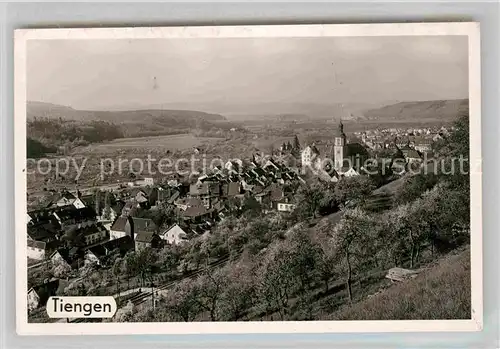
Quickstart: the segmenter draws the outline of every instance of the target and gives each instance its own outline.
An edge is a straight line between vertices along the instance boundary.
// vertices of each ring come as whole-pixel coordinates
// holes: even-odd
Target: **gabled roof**
[[[368,155],[368,152],[364,146],[360,143],[350,143],[345,146],[344,156],[349,157],[355,156],[357,155],[364,156]]]
[[[129,247],[133,247],[133,241],[132,237],[128,236],[124,236],[117,239],[110,240],[100,245],[108,251],[108,253],[118,248],[118,249],[123,250],[121,249],[126,249]]]
[[[198,184],[194,184],[190,185],[190,189],[189,191],[190,195],[198,196],[199,195],[208,195],[209,193],[209,188],[208,183],[196,183]]]
[[[123,232],[125,231],[125,227],[128,220],[128,217],[118,216],[115,220],[110,229],[110,230],[114,231]]]
[[[74,220],[80,221],[87,220],[92,220],[96,219],[96,214],[93,209],[89,207],[77,208],[73,206],[66,206],[56,209],[54,212],[61,221]]]
[[[157,227],[153,220],[148,218],[144,218],[132,217],[134,228],[134,232],[138,233],[139,232],[152,232],[158,229],[157,228]]]
[[[83,257],[84,253],[83,250],[80,249],[76,247],[75,247],[71,249],[65,248],[61,248],[54,251],[50,257],[51,258],[57,253],[70,265],[71,265],[77,260]]]
[[[320,153],[318,149],[315,145],[311,145],[306,147],[305,147],[303,151],[304,152],[308,151],[308,150],[313,154],[319,155]]]
[[[192,207],[188,207],[184,212],[183,210],[182,215],[185,217],[190,217],[192,218],[202,216],[207,214],[211,212],[204,207],[205,206],[190,206]]]
[[[135,239],[136,242],[150,243],[156,238],[154,237],[158,237],[158,235],[153,232],[143,232],[145,231],[138,233]]]
[[[94,224],[76,229],[76,233],[85,236],[91,235],[96,233],[99,232],[107,231],[106,228],[101,224],[103,223],[98,223]]]
[[[174,224],[174,225],[170,227],[161,233],[160,235],[172,234],[175,236],[179,236],[179,237],[183,236],[187,236],[187,234],[178,224]]]
[[[60,281],[59,279],[55,279],[48,282],[31,287],[28,291],[28,293],[32,291],[36,293],[38,295],[39,299],[39,305],[41,306],[45,306],[49,298],[49,297],[54,296],[56,295],[60,285]]]
[[[93,254],[98,258],[100,259],[106,256],[107,254],[107,250],[101,245],[97,245],[88,249],[87,251],[89,251]]]
[[[27,233],[30,238],[34,240],[44,241],[48,241],[56,238],[57,234],[61,231],[61,228],[57,221],[56,222],[54,218],[54,221],[41,224],[39,223],[34,225],[30,224],[27,227]]]
[[[407,156],[408,158],[412,158],[419,159],[422,157],[420,155],[416,150],[412,149],[408,151]]]
[[[46,246],[46,243],[41,241],[38,241],[27,239],[27,246],[33,248],[44,250],[45,250]]]
[[[59,200],[62,199],[71,200],[75,200],[78,198],[75,195],[68,191],[61,192]]]
[[[222,195],[225,196],[234,196],[239,194],[240,192],[240,188],[241,184],[238,182],[230,182],[228,183],[223,185],[222,188]]]

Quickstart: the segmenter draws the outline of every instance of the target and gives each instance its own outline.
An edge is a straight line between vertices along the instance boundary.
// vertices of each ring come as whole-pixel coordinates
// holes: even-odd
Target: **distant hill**
[[[200,136],[215,137],[222,137],[233,128],[239,128],[234,123],[228,122],[225,117],[219,114],[214,114],[190,110],[152,110],[103,111],[78,110],[70,107],[42,102],[27,102],[27,136],[45,146],[54,145],[70,145],[70,147],[92,143],[112,140],[117,138],[130,137],[142,137],[175,134],[193,133]]]
[[[134,110],[157,109],[194,110],[201,110],[207,112],[224,115],[229,121],[255,120],[273,118],[284,115],[293,115],[302,119],[306,118],[311,120],[322,119],[356,119],[361,116],[361,112],[365,110],[382,106],[388,103],[373,103],[355,102],[343,103],[329,102],[324,103],[308,102],[268,102],[264,101],[257,103],[253,102],[243,103],[220,101],[222,102],[208,102],[170,103],[146,105],[140,105],[134,104],[111,107],[105,110]]]
[[[189,110],[162,110],[158,109],[144,110],[114,111],[100,111],[78,110],[70,107],[48,103],[41,102],[27,101],[27,116],[28,120],[43,117],[53,119],[84,121],[91,121],[95,120],[115,123],[158,122],[163,124],[167,123],[171,126],[194,126],[197,122],[206,121],[226,121],[225,117],[221,115]]]
[[[365,120],[386,121],[399,121],[408,120],[423,121],[427,120],[432,121],[442,121],[455,120],[460,113],[468,113],[468,99],[462,99],[458,100],[438,100],[428,101],[402,102],[385,106],[380,108],[368,110],[362,113]]]

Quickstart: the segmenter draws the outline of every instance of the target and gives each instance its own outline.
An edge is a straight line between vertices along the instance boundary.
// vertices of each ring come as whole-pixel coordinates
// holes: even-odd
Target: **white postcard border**
[[[445,23],[352,24],[312,25],[207,26],[177,27],[94,28],[20,29],[15,31],[14,54],[14,113],[15,209],[16,295],[16,330],[19,335],[60,335],[155,334],[192,334],[283,333],[381,332],[419,332],[480,331],[483,327],[483,277],[482,244],[482,176],[480,167],[471,172],[471,302],[472,320],[360,321],[212,322],[172,323],[79,323],[73,324],[57,323],[39,324],[27,322],[27,303],[26,196],[27,181],[26,172],[26,40],[103,39],[218,38],[270,37],[387,36],[412,36],[463,35],[469,39],[470,164],[481,164],[481,85],[479,24],[473,22]]]

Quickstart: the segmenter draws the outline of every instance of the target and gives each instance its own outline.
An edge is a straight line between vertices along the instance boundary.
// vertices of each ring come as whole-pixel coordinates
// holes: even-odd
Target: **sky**
[[[136,105],[146,106],[155,104],[182,103],[242,104],[277,103],[380,103],[387,101],[407,101],[468,98],[468,59],[467,36],[394,36],[390,37],[259,38],[193,38],[189,39],[37,40],[28,42],[27,69],[27,100],[46,102],[70,106],[77,109],[110,109]]]

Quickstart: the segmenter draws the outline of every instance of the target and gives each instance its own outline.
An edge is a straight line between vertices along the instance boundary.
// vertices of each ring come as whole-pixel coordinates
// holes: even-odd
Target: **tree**
[[[102,207],[101,206],[101,197],[102,193],[101,190],[97,189],[95,191],[94,189],[93,199],[94,205],[94,209],[97,215],[100,216]]]
[[[312,217],[312,218],[316,218],[319,209],[322,202],[324,198],[324,188],[318,183],[314,185],[304,185],[299,188],[296,194],[297,209],[299,214],[299,219],[302,220]]]
[[[369,250],[371,242],[369,232],[374,222],[369,218],[367,214],[358,208],[346,210],[340,222],[335,226],[332,234],[333,238],[333,244],[336,252],[335,254],[338,258],[340,263],[338,264],[340,271],[344,273],[345,277],[346,288],[348,293],[349,300],[351,303],[353,299],[352,290],[352,279],[357,267],[361,268],[369,259],[372,251]]]
[[[104,205],[103,216],[102,214],[103,219],[107,220],[111,219],[111,203],[110,192],[108,191],[105,192],[104,201]]]
[[[118,309],[114,316],[114,320],[117,322],[127,322],[131,321],[132,318],[135,311],[135,306],[130,300],[125,307]]]
[[[120,291],[120,277],[123,271],[123,262],[121,258],[117,258],[114,262],[112,269],[113,275],[115,276],[115,280],[117,287],[117,293],[119,297]]]
[[[223,291],[227,285],[227,279],[223,271],[219,270],[212,271],[206,270],[197,280],[197,287],[199,291],[198,300],[202,309],[209,312],[211,322],[212,321],[218,321],[220,314],[219,310],[220,306],[219,305]]]
[[[420,173],[413,176],[409,176],[405,178],[403,183],[397,190],[395,194],[395,202],[398,204],[403,204],[411,202],[421,197],[422,194],[436,185],[438,181],[438,177],[432,173],[428,174]]]
[[[195,280],[189,279],[184,279],[173,288],[167,295],[165,299],[165,307],[170,314],[176,319],[187,322],[194,321],[201,311],[199,300],[199,289]]]
[[[145,286],[147,278],[151,276],[152,272],[152,268],[157,261],[158,256],[152,248],[145,248],[135,252],[134,257],[132,261],[134,264],[134,268],[138,275],[140,276],[142,285]]]
[[[352,203],[358,206],[363,206],[367,198],[375,188],[370,178],[366,176],[356,176],[352,177],[342,178],[336,185],[334,191],[334,195],[337,201],[341,207],[345,207],[348,204]]]
[[[310,288],[312,279],[315,278],[313,274],[316,270],[318,264],[318,260],[320,253],[320,247],[314,243],[309,236],[306,229],[292,229],[287,235],[287,237],[284,243],[290,254],[290,261],[293,274],[300,286],[299,289],[303,296]]]
[[[250,217],[255,217],[260,215],[262,210],[261,206],[257,200],[252,196],[250,195],[245,195],[243,202],[241,211],[245,216]]]
[[[67,229],[61,239],[66,242],[66,244],[68,248],[85,246],[84,245],[84,237],[81,231],[76,228],[77,227],[74,227]]]
[[[162,270],[167,271],[171,275],[175,274],[180,262],[180,253],[177,246],[167,245],[162,249],[158,255],[158,262]]]
[[[224,268],[224,272],[227,278],[227,282],[223,291],[220,303],[221,315],[223,316],[223,320],[236,321],[242,318],[247,310],[253,305],[255,293],[254,282],[255,276],[250,261],[245,261],[244,259],[237,264]]]
[[[284,320],[287,313],[291,294],[294,283],[294,276],[291,264],[291,254],[286,250],[282,244],[276,243],[269,247],[262,259],[262,263],[257,273],[259,275],[258,284],[258,294],[264,300],[267,312],[270,313],[277,310],[281,320]]]
[[[60,263],[55,266],[54,267],[52,272],[55,277],[58,278],[63,279],[61,278],[66,278],[71,271],[71,268],[68,264],[64,263]]]
[[[332,244],[331,239],[327,239],[329,240],[322,241],[320,245],[321,247],[317,263],[317,269],[320,278],[323,283],[324,287],[324,293],[326,294],[329,290],[329,283],[332,277],[336,275],[335,265],[337,258],[334,247]]]
[[[298,158],[300,156],[301,146],[298,138],[296,134],[294,137],[291,153],[294,157]]]

